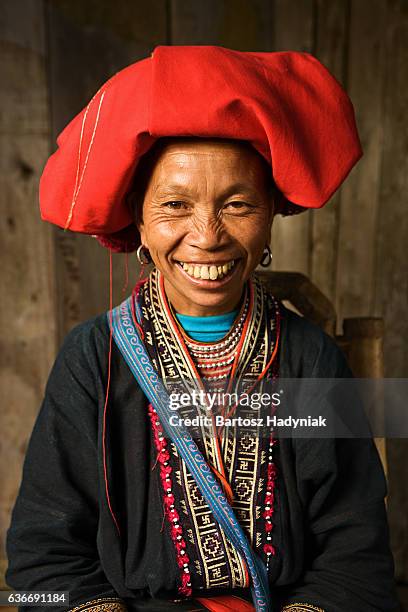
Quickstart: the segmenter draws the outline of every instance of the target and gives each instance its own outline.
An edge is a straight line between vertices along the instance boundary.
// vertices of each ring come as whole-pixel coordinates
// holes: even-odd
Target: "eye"
[[[237,200],[238,201],[234,201],[228,202],[225,206],[225,208],[227,208],[238,211],[242,211],[254,208],[254,206],[245,201]]]
[[[182,209],[186,207],[185,203],[181,201],[167,201],[162,204],[162,206],[172,210],[178,210]]]

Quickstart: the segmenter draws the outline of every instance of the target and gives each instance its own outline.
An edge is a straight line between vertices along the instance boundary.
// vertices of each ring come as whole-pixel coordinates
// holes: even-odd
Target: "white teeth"
[[[208,279],[210,278],[210,274],[209,270],[207,266],[201,266],[201,273],[200,275],[202,279]]]
[[[231,269],[235,263],[235,259],[225,264],[216,266],[217,265],[209,265],[190,264],[183,262],[179,262],[183,269],[185,271],[191,276],[197,279],[201,278],[205,280],[215,280],[223,278]]]
[[[209,270],[210,278],[212,280],[216,280],[218,277],[218,272],[217,267],[212,265]]]

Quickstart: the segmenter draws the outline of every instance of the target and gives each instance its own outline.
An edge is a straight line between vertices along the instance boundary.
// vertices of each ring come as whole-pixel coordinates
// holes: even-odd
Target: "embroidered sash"
[[[208,464],[193,438],[181,424],[169,424],[172,413],[169,407],[169,393],[157,373],[157,364],[153,364],[139,331],[134,322],[133,302],[130,298],[108,314],[109,322],[112,318],[112,333],[115,341],[129,367],[157,414],[167,435],[172,441],[182,459],[191,473],[215,517],[231,542],[245,559],[252,581],[251,589],[256,611],[270,611],[274,610],[269,591],[268,579],[265,564],[252,549],[242,528]],[[141,311],[136,318],[140,320]]]

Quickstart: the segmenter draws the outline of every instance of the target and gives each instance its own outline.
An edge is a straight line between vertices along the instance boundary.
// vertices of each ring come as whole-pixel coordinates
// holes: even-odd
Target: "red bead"
[[[171,510],[168,514],[170,520],[174,521],[175,520],[179,521],[179,515],[177,511],[175,510]]]
[[[189,562],[189,557],[185,554],[183,555],[179,555],[177,561],[179,567],[182,567]]]
[[[176,541],[175,545],[177,550],[179,553],[186,548],[186,544],[183,538],[180,538],[182,539]]]
[[[268,479],[271,478],[276,478],[277,474],[276,466],[274,464],[270,464],[269,463],[267,472],[268,474]]]
[[[172,525],[171,530],[172,539],[175,539],[177,536],[182,534],[182,527],[179,525]]]
[[[178,588],[179,593],[188,597],[192,594],[191,581],[190,583],[191,578],[190,573],[183,573],[181,577],[181,587]]]
[[[168,461],[170,457],[168,451],[166,450],[163,451],[165,452],[161,452],[159,453],[157,458],[160,463],[163,463]]]
[[[175,499],[173,494],[170,494],[165,496],[164,501],[165,506],[170,506],[174,504]]]
[[[271,553],[269,554],[275,555],[275,549],[273,545],[269,544],[264,544],[263,549],[266,554]]]

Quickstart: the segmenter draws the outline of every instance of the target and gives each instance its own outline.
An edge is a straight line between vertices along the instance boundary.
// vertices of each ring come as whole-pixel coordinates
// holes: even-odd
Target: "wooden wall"
[[[0,73],[2,77],[0,123],[0,171],[1,229],[0,252],[2,284],[0,318],[0,374],[1,380],[0,439],[0,571],[5,567],[4,539],[11,506],[16,495],[21,477],[21,467],[29,433],[38,410],[49,368],[56,351],[56,308],[54,243],[51,229],[40,221],[37,208],[37,195],[38,181],[45,160],[49,152],[49,117],[48,82],[45,64],[45,31],[42,7],[33,1],[24,3],[24,21],[21,21],[21,8],[15,2],[2,3],[0,21]]]
[[[39,222],[37,199],[38,180],[47,157],[54,149],[56,136],[108,77],[128,64],[150,54],[156,44],[217,44],[241,50],[297,50],[315,53],[347,89],[353,101],[365,155],[346,182],[323,210],[308,212],[294,218],[276,219],[272,235],[273,269],[304,271],[334,301],[340,318],[351,316],[384,316],[386,331],[386,377],[403,377],[408,375],[408,275],[405,252],[408,241],[407,195],[408,191],[408,4],[404,0],[134,0],[3,0],[0,21],[0,38],[3,85],[0,96],[0,172],[2,276],[4,281],[1,313],[1,372],[3,407],[1,413],[1,444],[0,557],[5,566],[4,537],[18,485],[23,457],[51,363],[63,337],[75,323],[108,309],[108,255],[92,238],[62,232]],[[408,495],[403,464],[408,462],[407,441],[394,439],[388,443],[389,479],[389,513],[398,579],[408,581]],[[124,256],[114,256],[115,302],[121,301],[124,275]],[[130,285],[138,275],[134,255],[129,260]]]

